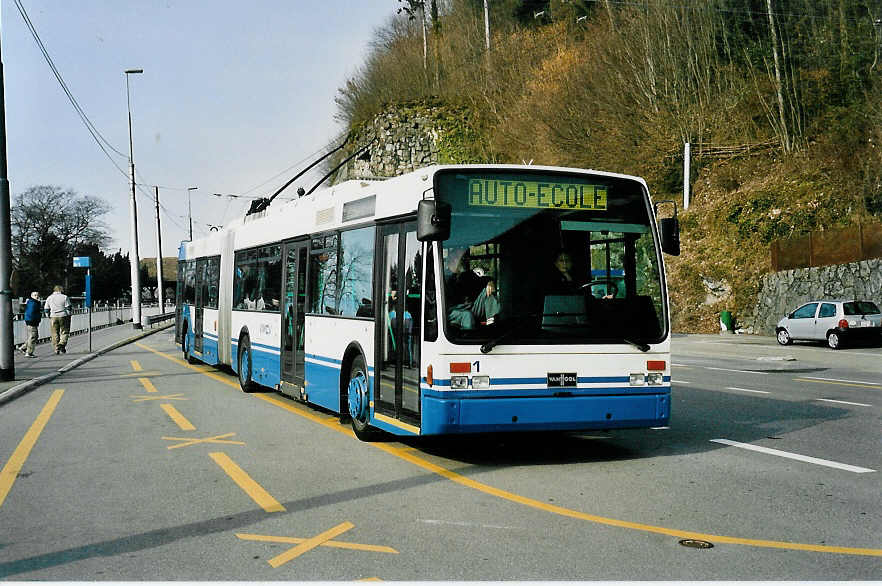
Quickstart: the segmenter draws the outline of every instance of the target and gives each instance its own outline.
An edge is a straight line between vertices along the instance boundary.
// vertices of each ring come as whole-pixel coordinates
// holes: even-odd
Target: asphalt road
[[[674,339],[673,415],[670,429],[565,434],[505,435],[362,443],[330,415],[270,393],[243,394],[231,375],[208,367],[186,365],[167,330],[107,354],[0,408],[0,579],[45,580],[878,580],[882,574],[882,455],[879,424],[882,413],[882,350],[877,348],[834,351],[817,346],[778,347],[770,338],[703,336]],[[712,543],[708,550],[680,545],[683,539]]]

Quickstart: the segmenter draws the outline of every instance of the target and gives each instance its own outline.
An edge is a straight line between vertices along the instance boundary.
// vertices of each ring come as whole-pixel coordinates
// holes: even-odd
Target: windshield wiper
[[[480,347],[480,351],[484,354],[488,353],[500,343],[519,330],[523,325],[521,320],[538,317],[541,314],[535,313],[529,313],[512,316],[518,320],[517,324],[512,322],[511,326],[496,337],[487,342]]]
[[[621,341],[622,341],[633,346],[642,352],[647,352],[651,349],[649,345],[641,342],[629,340],[629,339],[622,338]]]

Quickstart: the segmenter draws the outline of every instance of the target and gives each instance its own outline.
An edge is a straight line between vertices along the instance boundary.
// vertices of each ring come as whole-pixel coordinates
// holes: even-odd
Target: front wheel
[[[780,345],[790,345],[793,341],[786,329],[780,329],[777,333],[776,337],[777,341]]]
[[[830,348],[835,350],[841,348],[841,340],[836,332],[830,332],[827,336],[827,343]]]
[[[363,356],[358,355],[353,362],[350,371],[347,389],[349,410],[352,428],[356,436],[363,441],[373,441],[379,438],[380,434],[379,430],[369,425],[370,415],[370,402],[369,381]]]
[[[250,347],[250,342],[247,336],[240,338],[238,360],[238,377],[240,386],[243,391],[247,393],[255,391],[256,386],[252,379],[253,373],[253,368],[252,353]]]

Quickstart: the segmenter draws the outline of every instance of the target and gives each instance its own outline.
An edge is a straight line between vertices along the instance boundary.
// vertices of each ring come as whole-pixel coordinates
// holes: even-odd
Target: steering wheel
[[[618,293],[618,287],[615,281],[611,279],[595,279],[582,286],[583,289],[591,290],[596,285],[606,285],[606,295],[600,297],[606,298],[610,295],[612,299],[616,297]]]

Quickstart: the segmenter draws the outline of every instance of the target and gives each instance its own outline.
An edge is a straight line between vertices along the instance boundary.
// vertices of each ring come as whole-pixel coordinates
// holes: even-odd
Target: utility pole
[[[133,157],[133,147],[131,113],[129,86],[129,74],[138,74],[143,73],[143,69],[131,69],[125,70],[127,99],[128,121],[130,148],[131,197],[130,202],[130,232],[131,240],[130,265],[132,300],[132,311],[133,329],[142,329],[141,318],[140,272],[140,264],[138,250],[137,213],[135,167]]]
[[[689,142],[685,142],[684,147],[683,185],[683,208],[684,210],[688,209],[690,201],[690,181],[691,171],[690,167],[691,151],[691,147]]]
[[[488,0],[484,0],[483,4],[484,12],[485,38],[485,49],[489,54],[490,46],[490,38],[489,17],[489,13]]]
[[[2,59],[2,50],[0,50],[0,380],[6,381],[15,380],[13,323],[12,322],[11,285],[10,281],[12,270],[11,241],[11,222],[10,195],[7,166],[6,132],[5,121],[5,95]]]
[[[156,262],[157,288],[159,307],[159,314],[164,313],[164,290],[163,285],[162,262],[161,234],[160,219],[159,192],[159,187],[155,185],[155,200],[156,222],[157,257]]]

